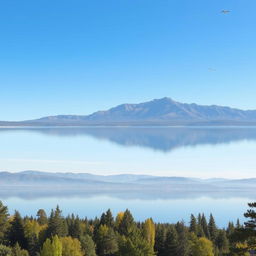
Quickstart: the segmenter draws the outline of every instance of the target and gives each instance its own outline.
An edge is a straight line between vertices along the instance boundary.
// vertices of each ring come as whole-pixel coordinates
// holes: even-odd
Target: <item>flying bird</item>
[[[221,13],[223,14],[227,14],[231,12],[230,10],[222,10]]]

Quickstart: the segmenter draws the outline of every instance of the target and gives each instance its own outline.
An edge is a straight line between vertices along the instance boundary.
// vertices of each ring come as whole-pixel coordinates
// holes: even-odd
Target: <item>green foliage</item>
[[[25,236],[24,224],[23,220],[20,215],[18,211],[15,211],[15,213],[11,222],[8,236],[10,244],[13,246],[17,243],[24,249],[27,249],[27,240]]]
[[[178,245],[177,252],[179,256],[189,256],[190,250],[189,238],[188,234],[188,230],[183,222],[179,222],[176,224],[176,228],[178,235],[178,241],[179,241]]]
[[[67,218],[68,233],[71,237],[79,239],[82,234],[82,228],[81,226],[82,224],[78,217],[75,218],[73,214],[72,216]]]
[[[109,227],[105,225],[100,225],[99,229],[98,230],[96,238],[97,248],[97,253],[99,256],[110,255],[111,255],[118,251],[118,247],[117,240],[116,236],[112,228]]]
[[[101,225],[105,225],[109,227],[113,227],[114,225],[114,219],[112,214],[109,208],[106,213],[103,213],[101,217],[100,222]]]
[[[194,240],[191,247],[191,256],[214,256],[213,249],[213,245],[211,241],[206,238],[202,237],[201,238]]]
[[[68,232],[67,224],[64,218],[63,219],[62,213],[58,206],[57,206],[54,212],[52,209],[52,211],[49,220],[47,232],[47,236],[49,237],[57,235],[57,236],[62,237],[67,236]]]
[[[229,242],[227,237],[226,232],[225,230],[219,230],[216,238],[215,241],[217,247],[220,255],[224,255],[228,253],[229,253]]]
[[[27,240],[28,246],[28,250],[31,256],[32,255],[36,255],[36,253],[40,251],[40,232],[45,229],[46,226],[44,225],[39,225],[41,224],[37,221],[39,220],[27,220],[26,219],[24,228],[25,230],[25,236]]]
[[[165,250],[166,236],[167,230],[165,226],[160,224],[157,224],[156,227],[156,231],[155,244],[154,248],[156,253],[160,256],[164,256],[165,254]]]
[[[209,239],[210,237],[209,229],[208,226],[206,218],[204,214],[202,214],[201,222],[199,223],[201,226],[203,232],[203,236],[204,236]]]
[[[209,234],[209,238],[212,240],[210,241],[215,241],[217,236],[217,226],[216,226],[214,218],[212,214],[210,214],[210,218],[208,226]]]
[[[2,204],[1,200],[0,202],[0,243],[2,243],[4,241],[5,233],[7,230],[9,225],[8,220],[8,216],[9,216],[8,212],[8,208]]]
[[[214,218],[211,214],[208,223],[204,214],[199,214],[197,219],[193,214],[191,217],[189,226],[185,226],[184,222],[179,222],[175,224],[163,223],[155,224],[151,218],[142,222],[135,222],[134,218],[129,210],[118,213],[115,220],[110,210],[102,214],[100,219],[81,219],[72,215],[64,218],[59,207],[52,211],[48,220],[44,209],[39,210],[36,218],[30,217],[22,218],[17,210],[13,216],[9,217],[7,209],[0,201],[0,256],[116,256],[248,256],[249,250],[256,248],[256,203],[249,204],[250,209],[244,214],[247,219],[243,227],[238,220],[235,226],[231,221],[228,225],[226,229],[220,229],[216,226]]]
[[[44,225],[47,224],[48,221],[46,212],[42,209],[39,209],[37,213],[37,221],[40,225]]]
[[[12,250],[12,256],[29,256],[29,255],[28,251],[27,251],[23,249],[22,250],[18,243],[16,243]]]
[[[242,255],[250,250],[256,250],[256,202],[248,204],[249,208],[245,214],[243,215],[248,219],[245,223],[245,227],[241,227],[237,222],[237,226],[230,238],[233,243],[233,245],[231,249],[232,252],[238,255]]]
[[[8,247],[4,245],[0,244],[0,256],[12,256],[12,248]]]
[[[152,218],[148,219],[144,222],[142,232],[143,232],[143,236],[147,242],[148,242],[152,249],[153,250],[154,250],[155,240],[155,225],[152,219],[150,219]]]
[[[245,223],[245,227],[250,230],[252,235],[256,236],[256,209],[255,211],[256,206],[256,202],[252,203],[250,203],[248,204],[249,208],[249,210],[247,210],[247,212],[243,215],[248,219]]]
[[[137,227],[133,217],[130,211],[127,209],[124,213],[121,220],[120,221],[118,228],[118,230],[120,234],[128,237],[134,233]]]
[[[197,221],[194,215],[192,213],[190,220],[190,224],[189,231],[195,233],[197,236],[198,232],[198,228]]]
[[[80,239],[82,250],[85,256],[96,256],[96,246],[92,238],[92,237],[87,234],[86,235],[81,237]]]
[[[62,256],[62,244],[60,240],[56,234],[52,239],[52,241],[49,239],[47,239],[43,245],[40,256]]]
[[[166,237],[164,249],[164,251],[163,255],[171,255],[175,256],[178,255],[179,242],[178,239],[178,234],[176,230],[172,225],[167,232]]]
[[[130,255],[137,256],[153,256],[155,255],[151,247],[147,241],[140,236],[136,235],[138,236],[131,237],[127,237],[123,236],[119,237],[119,250],[117,254],[119,256],[132,256]]]
[[[81,248],[81,244],[79,240],[75,238],[67,237],[63,237],[60,239],[62,246],[62,256],[83,256],[83,254]]]

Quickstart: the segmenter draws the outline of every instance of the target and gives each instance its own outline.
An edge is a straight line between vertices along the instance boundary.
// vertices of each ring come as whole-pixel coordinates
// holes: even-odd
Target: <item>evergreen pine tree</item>
[[[154,249],[156,252],[158,256],[164,256],[165,245],[166,239],[166,228],[162,225],[156,225],[156,230],[155,245]]]
[[[177,250],[178,254],[176,255],[183,256],[188,256],[190,252],[190,249],[188,237],[188,231],[184,224],[184,222],[179,222],[176,224],[176,228],[178,235],[178,246]]]
[[[241,220],[237,219],[236,226],[237,229],[240,229],[242,227],[240,223],[240,221]]]
[[[109,227],[105,225],[100,225],[96,236],[97,246],[97,254],[100,256],[111,255],[118,251],[118,247],[117,240],[116,236],[112,228]]]
[[[249,218],[249,220],[245,222],[245,227],[250,230],[255,232],[253,232],[256,236],[256,209],[255,211],[256,206],[256,202],[253,203],[249,203],[248,205],[250,209],[248,210],[247,211],[244,215],[248,220]]]
[[[15,213],[13,217],[13,219],[10,224],[11,224],[10,227],[8,236],[10,244],[13,246],[17,243],[21,246],[22,249],[27,249],[28,243],[27,245],[27,240],[25,236],[24,226],[23,221],[18,211],[15,211]]]
[[[72,213],[71,218],[69,216],[66,221],[67,223],[68,229],[68,233],[70,237],[71,235],[71,237],[79,239],[82,234],[82,230],[80,221],[77,215],[76,219],[75,217]]]
[[[179,248],[180,250],[179,246],[178,235],[176,230],[172,225],[167,232],[166,237],[164,249],[164,251],[163,255],[166,256],[178,256]]]
[[[135,231],[136,227],[136,223],[135,223],[132,215],[130,211],[127,209],[124,213],[119,225],[118,230],[120,234],[128,237]]]
[[[209,237],[212,242],[215,242],[217,235],[217,226],[216,226],[214,218],[212,214],[210,214],[210,217],[208,227],[210,237]]]
[[[190,224],[189,231],[195,233],[197,236],[198,232],[198,228],[197,221],[194,215],[192,214],[191,213]]]
[[[90,236],[86,234],[86,235],[81,237],[80,239],[82,250],[84,254],[84,255],[89,256],[96,256],[96,246],[93,240]]]
[[[217,234],[216,241],[216,245],[219,251],[219,254],[220,256],[225,255],[229,252],[229,243],[227,238],[226,231],[224,230],[219,230]]]
[[[40,225],[43,225],[47,224],[48,221],[46,212],[42,209],[39,209],[37,213],[37,220]]]
[[[1,200],[0,203],[0,243],[3,243],[4,242],[4,238],[9,225],[8,220],[8,216],[9,216],[8,212],[8,208],[2,204]]]
[[[206,218],[204,214],[202,214],[201,223],[202,229],[205,237],[209,239],[210,237],[210,235],[207,222]]]
[[[60,211],[59,206],[57,206],[55,211],[52,210],[51,213],[48,224],[47,235],[49,237],[57,235],[59,237],[63,237],[67,235],[68,234],[68,230],[66,221],[62,216],[61,209]]]
[[[132,235],[134,236],[127,237],[123,236],[119,237],[119,251],[117,252],[117,256],[155,256],[155,254],[148,242],[137,232],[136,232]]]
[[[113,227],[114,225],[114,219],[112,213],[110,209],[108,209],[106,213],[103,213],[101,217],[100,222],[101,225],[105,225],[109,227]]]
[[[227,230],[227,234],[229,238],[232,234],[233,234],[235,230],[234,223],[233,222],[229,222],[228,225]]]

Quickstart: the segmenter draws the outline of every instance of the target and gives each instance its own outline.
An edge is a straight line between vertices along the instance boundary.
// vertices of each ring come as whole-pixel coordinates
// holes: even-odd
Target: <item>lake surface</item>
[[[136,174],[149,174],[157,176],[176,176],[202,178],[251,178],[256,177],[256,127],[136,127],[92,127],[86,128],[58,127],[45,128],[0,128],[0,135],[1,146],[0,151],[0,171],[14,171],[33,170],[53,172],[85,172],[104,175],[125,173]],[[215,214],[218,225],[225,225],[228,220],[235,220],[241,218],[247,207],[247,202],[256,200],[254,194],[239,194],[234,195],[218,194],[218,196],[204,195],[200,194],[196,196],[182,195],[173,195],[168,198],[155,198],[139,195],[127,196],[111,195],[113,194],[83,196],[73,195],[62,197],[53,195],[48,197],[34,198],[23,196],[0,197],[9,207],[11,211],[18,209],[24,214],[35,214],[37,209],[42,207],[49,210],[59,204],[65,214],[73,212],[83,216],[93,217],[98,216],[104,211],[110,208],[116,213],[127,208],[131,209],[136,219],[141,220],[151,216],[158,221],[176,221],[182,218],[187,221],[191,213],[197,214],[202,212]]]

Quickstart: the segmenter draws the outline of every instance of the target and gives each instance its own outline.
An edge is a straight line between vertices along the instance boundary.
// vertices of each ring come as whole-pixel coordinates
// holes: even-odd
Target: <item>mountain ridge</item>
[[[158,176],[143,174],[131,174],[127,173],[123,174],[99,175],[88,173],[59,172],[46,172],[40,171],[28,170],[26,171],[16,172],[0,171],[0,184],[6,183],[6,181],[15,183],[17,182],[30,184],[28,183],[33,182],[48,182],[50,179],[53,183],[57,182],[65,184],[70,182],[73,183],[88,183],[93,182],[97,183],[122,184],[147,184],[158,183],[162,184],[163,181],[169,183],[173,184],[182,183],[207,183],[205,184],[214,183],[235,183],[254,183],[256,187],[256,178],[241,178],[237,179],[219,178],[210,178],[204,179],[200,178],[177,176]]]
[[[0,125],[70,125],[91,125],[95,124],[102,125],[123,125],[141,125],[145,124],[160,125],[176,125],[183,124],[187,125],[200,124],[242,124],[246,123],[251,124],[256,124],[256,110],[242,110],[237,108],[233,108],[225,106],[211,105],[200,105],[193,103],[190,104],[177,102],[170,98],[166,97],[164,98],[158,99],[136,104],[122,104],[107,110],[99,111],[93,113],[89,115],[60,115],[43,117],[38,119],[18,122],[0,122]]]

